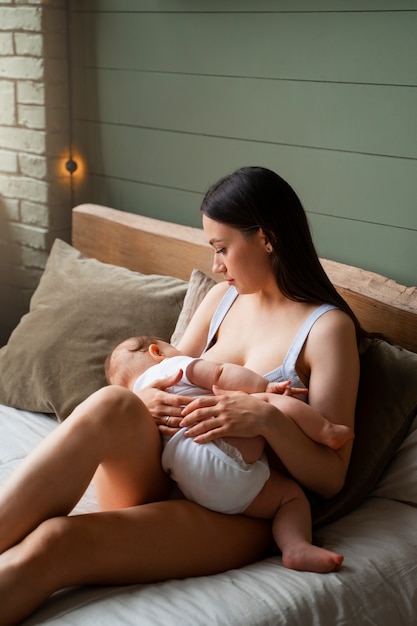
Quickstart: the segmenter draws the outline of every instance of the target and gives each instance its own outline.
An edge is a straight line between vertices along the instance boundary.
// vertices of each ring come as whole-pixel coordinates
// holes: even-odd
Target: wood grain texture
[[[211,250],[205,240],[203,231],[197,228],[175,224],[106,207],[90,204],[85,204],[73,209],[73,231],[72,235],[73,245],[85,255],[96,258],[100,261],[122,266],[134,271],[169,275],[188,280],[193,268],[197,268],[211,276]]]

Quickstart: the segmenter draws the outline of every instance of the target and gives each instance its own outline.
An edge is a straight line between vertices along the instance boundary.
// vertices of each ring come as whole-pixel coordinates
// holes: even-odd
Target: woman
[[[281,464],[301,485],[327,499],[337,494],[344,482],[352,446],[348,444],[338,452],[314,443],[304,435],[285,413],[285,395],[279,407],[236,391],[197,399],[171,395],[163,391],[178,380],[176,375],[142,391],[140,399],[122,387],[107,387],[92,395],[27,458],[2,488],[0,495],[0,624],[13,624],[22,619],[59,588],[87,584],[128,584],[215,573],[260,559],[271,542],[270,522],[242,516],[229,516],[208,511],[189,501],[166,501],[170,485],[160,466],[160,431],[189,425],[189,434],[199,443],[221,437],[264,437],[270,449],[270,464]],[[226,278],[207,294],[178,347],[185,353],[197,356],[205,349],[212,360],[236,362],[272,378],[291,379],[292,386],[309,386],[309,405],[300,402],[304,411],[315,410],[331,421],[353,428],[359,369],[357,342],[362,332],[354,316],[327,279],[314,250],[304,211],[292,188],[276,174],[263,168],[243,168],[212,186],[202,204],[203,226],[214,252],[213,270]],[[67,517],[93,477],[102,513]]]

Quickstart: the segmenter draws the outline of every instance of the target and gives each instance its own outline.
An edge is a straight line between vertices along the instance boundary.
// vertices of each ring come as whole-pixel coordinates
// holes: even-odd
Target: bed
[[[342,571],[324,575],[293,571],[283,568],[278,554],[269,554],[257,563],[219,574],[155,584],[120,587],[69,589],[56,594],[23,624],[98,624],[205,626],[209,624],[245,626],[411,625],[416,623],[417,599],[417,288],[407,288],[376,274],[323,259],[327,273],[368,330],[382,333],[388,340],[377,338],[367,342],[361,353],[361,378],[356,417],[356,438],[346,486],[331,502],[313,501],[314,539],[346,556]],[[0,352],[0,480],[4,480],[31,448],[66,417],[77,402],[103,384],[103,359],[112,344],[138,331],[178,339],[203,294],[212,285],[211,252],[200,229],[173,224],[88,203],[74,208],[72,246],[56,239],[30,308]],[[92,486],[73,512],[80,513],[97,510]]]

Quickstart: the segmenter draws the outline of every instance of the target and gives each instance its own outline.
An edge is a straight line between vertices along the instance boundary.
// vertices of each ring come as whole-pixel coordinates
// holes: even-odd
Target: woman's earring
[[[272,246],[269,242],[266,246],[266,250],[268,254],[271,254],[273,250]]]

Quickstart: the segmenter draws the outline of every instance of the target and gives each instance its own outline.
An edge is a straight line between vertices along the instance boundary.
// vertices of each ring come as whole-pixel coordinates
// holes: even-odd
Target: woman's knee
[[[146,407],[140,399],[131,391],[123,387],[110,385],[102,388],[92,394],[75,409],[71,417],[75,421],[84,421],[93,426],[98,425],[101,433],[107,425],[112,431],[136,422],[141,417],[149,419],[150,415]]]
[[[32,580],[36,580],[40,577],[40,586],[46,597],[52,593],[62,588],[73,584],[73,569],[78,560],[82,560],[79,547],[81,536],[76,524],[71,523],[76,518],[65,516],[48,519],[43,522],[18,545],[18,567],[22,577],[26,576]]]
[[[51,569],[55,569],[52,563],[62,552],[62,547],[65,542],[66,531],[65,518],[56,517],[47,520],[43,522],[26,537],[15,549],[17,561],[20,568],[24,571],[31,574],[34,578],[40,573],[46,576]]]
[[[108,407],[110,411],[121,411],[138,410],[143,407],[146,408],[142,401],[139,398],[139,397],[130,390],[124,387],[116,385],[109,385],[101,388],[89,396],[85,401],[86,403]]]
[[[34,556],[38,555],[42,556],[43,555],[56,554],[59,547],[64,543],[67,535],[68,517],[63,516],[50,518],[44,521],[28,536],[27,541]]]

